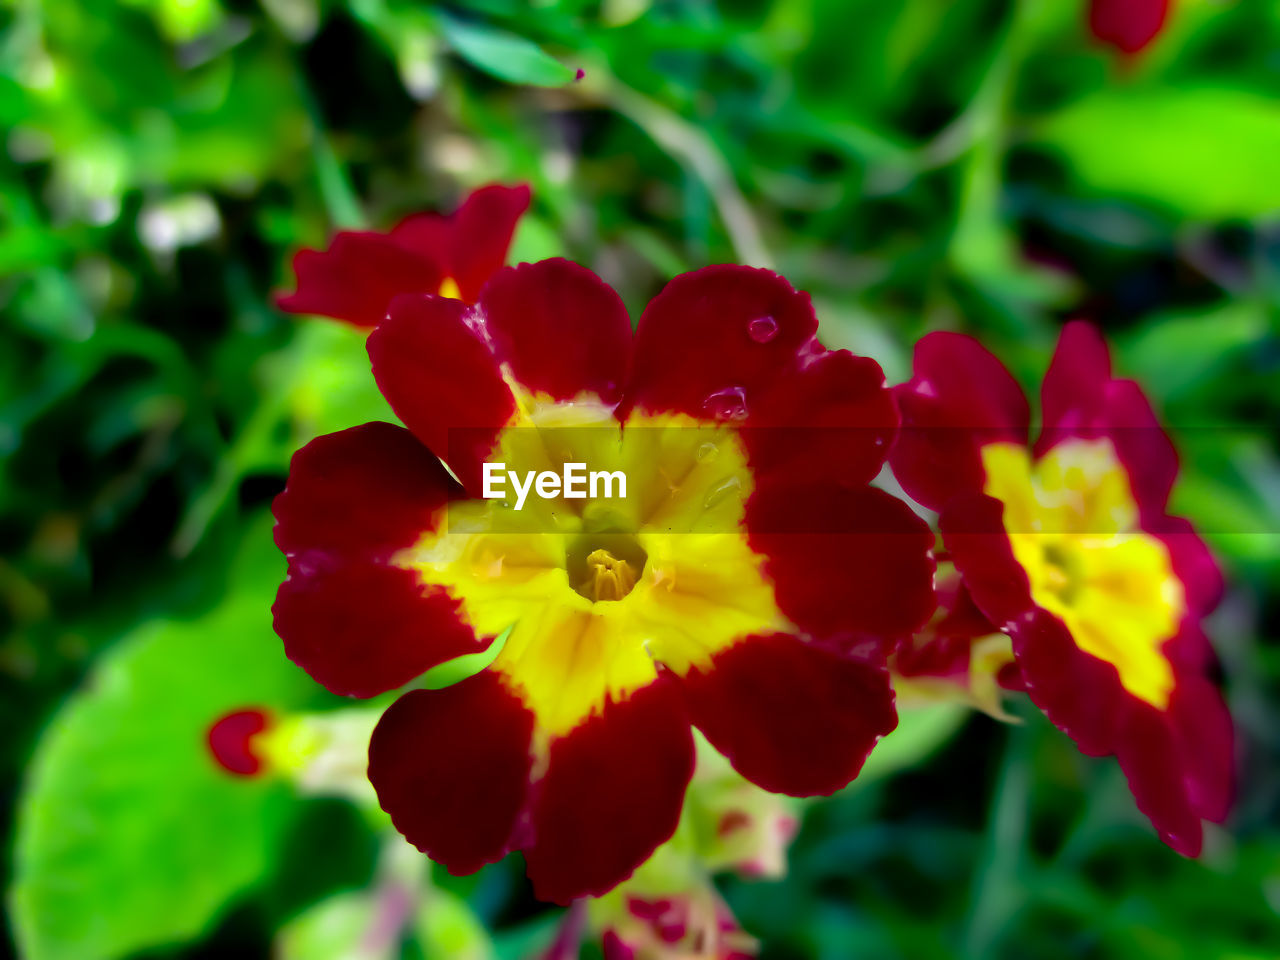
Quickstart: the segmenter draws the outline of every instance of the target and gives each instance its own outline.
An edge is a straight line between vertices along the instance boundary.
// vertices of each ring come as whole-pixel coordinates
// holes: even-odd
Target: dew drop
[[[775,318],[769,315],[765,315],[749,320],[747,327],[750,338],[757,343],[768,343],[776,337],[779,331],[778,323]]]
[[[704,442],[697,449],[695,456],[698,463],[708,463],[714,461],[718,455],[719,449],[716,444],[709,442]]]
[[[736,476],[730,476],[710,490],[704,500],[704,509],[710,510],[730,497],[740,493],[741,487],[741,480]]]
[[[745,391],[742,387],[736,386],[719,390],[707,397],[703,405],[704,412],[715,419],[742,420],[747,417],[747,409]]]

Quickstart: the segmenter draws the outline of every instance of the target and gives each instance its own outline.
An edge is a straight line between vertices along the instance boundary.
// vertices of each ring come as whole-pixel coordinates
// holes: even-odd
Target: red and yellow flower
[[[288,312],[326,316],[371,329],[384,319],[391,300],[400,294],[427,293],[474,302],[490,275],[503,266],[517,223],[530,204],[529,187],[490,185],[472,192],[457,210],[447,216],[429,212],[412,215],[386,233],[363,231],[340,231],[325,251],[300,250],[293,259],[298,289],[277,299],[280,307]]]
[[[926,337],[916,346],[913,379],[896,389],[904,425],[891,462],[906,492],[938,512],[945,544],[978,610],[1011,637],[1015,660],[1030,698],[1089,755],[1116,754],[1138,803],[1168,845],[1189,856],[1199,855],[1203,820],[1221,821],[1227,813],[1232,783],[1232,730],[1225,704],[1210,678],[1216,662],[1200,623],[1219,601],[1221,573],[1188,522],[1168,515],[1168,500],[1178,467],[1176,453],[1137,384],[1112,377],[1107,347],[1093,326],[1074,322],[1065,328],[1041,388],[1043,430],[1029,446],[1029,406],[1018,385],[997,359],[969,337],[941,332]]]
[[[367,343],[376,380],[406,428],[376,422],[317,439],[295,455],[286,491],[275,501],[276,538],[290,565],[273,610],[288,655],[335,693],[367,697],[403,686],[438,663],[503,642],[491,666],[452,687],[405,692],[383,716],[371,740],[369,774],[383,806],[409,841],[457,873],[522,850],[538,895],[561,902],[613,888],[673,832],[693,766],[692,724],[751,781],[773,791],[798,795],[829,794],[854,778],[875,742],[897,725],[886,653],[927,621],[932,609],[932,534],[903,502],[871,486],[895,435],[898,415],[877,363],[819,345],[810,299],[769,271],[720,265],[677,277],[646,307],[635,333],[619,297],[590,271],[559,259],[496,272],[474,304],[430,295],[399,297]],[[624,472],[630,485],[624,499],[529,499],[521,512],[505,501],[481,498],[482,463],[499,461],[516,470],[558,470],[569,461]]]

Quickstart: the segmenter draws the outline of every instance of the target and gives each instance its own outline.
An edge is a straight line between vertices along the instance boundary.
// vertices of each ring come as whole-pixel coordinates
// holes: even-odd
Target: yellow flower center
[[[1164,643],[1175,635],[1185,609],[1184,590],[1173,571],[1166,545],[1138,528],[1138,510],[1125,472],[1109,440],[1067,440],[1033,463],[1025,445],[992,443],[981,450],[986,478],[985,493],[1004,502],[1004,523],[1015,557],[1027,573],[1034,602],[1063,620],[1079,648],[1115,666],[1126,691],[1160,709],[1166,708],[1174,684],[1173,669],[1163,653]]]
[[[493,664],[536,714],[542,732],[560,736],[602,709],[606,699],[620,700],[656,679],[658,661],[677,673],[708,665],[713,655],[751,634],[789,629],[743,529],[744,504],[755,486],[741,443],[734,430],[676,415],[633,415],[624,426],[615,421],[610,408],[589,397],[560,403],[525,397],[487,459],[522,475],[529,471],[563,472],[565,463],[583,463],[588,471],[620,471],[626,475],[626,496],[570,497],[529,495],[518,510],[515,497],[467,500],[451,505],[438,530],[395,558],[398,564],[418,571],[424,584],[443,584],[460,602],[460,612],[480,635],[495,636],[512,629]]]
[[[441,283],[436,294],[443,298],[461,299],[461,291],[457,282],[451,277],[446,277]]]

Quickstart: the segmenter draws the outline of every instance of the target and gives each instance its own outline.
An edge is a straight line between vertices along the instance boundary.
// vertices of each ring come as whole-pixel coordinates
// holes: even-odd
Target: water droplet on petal
[[[704,508],[710,510],[730,497],[740,493],[741,487],[741,480],[736,476],[730,476],[710,490],[704,500]]]
[[[742,420],[748,416],[747,409],[745,391],[742,387],[736,386],[719,390],[707,397],[703,406],[704,412],[715,419]]]
[[[773,316],[765,315],[749,320],[747,327],[749,336],[754,341],[761,344],[768,343],[776,337],[779,331],[779,326],[777,321]]]
[[[715,443],[705,442],[700,445],[697,450],[695,455],[698,463],[708,463],[716,459],[720,450]]]

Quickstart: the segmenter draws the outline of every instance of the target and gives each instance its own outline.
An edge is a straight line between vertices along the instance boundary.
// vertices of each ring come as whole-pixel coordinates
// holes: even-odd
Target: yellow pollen
[[[446,277],[441,283],[438,290],[438,295],[442,297],[454,299],[461,299],[461,291],[457,282],[451,277]]]
[[[624,560],[617,559],[605,549],[596,549],[586,558],[590,573],[589,588],[589,598],[596,602],[619,600],[631,592],[636,582],[636,576],[630,565]]]

